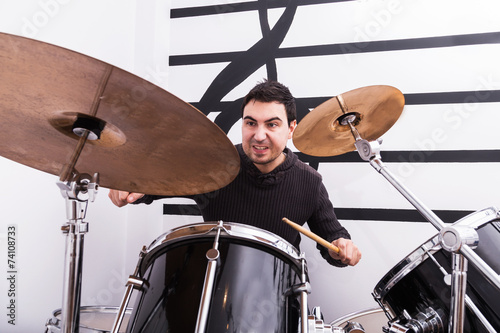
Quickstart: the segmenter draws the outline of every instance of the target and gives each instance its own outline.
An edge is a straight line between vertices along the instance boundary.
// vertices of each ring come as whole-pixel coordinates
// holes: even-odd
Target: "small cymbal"
[[[371,141],[378,139],[383,134],[395,123],[402,113],[404,105],[404,96],[399,90],[390,86],[379,85],[364,87],[349,91],[326,101],[307,114],[299,123],[294,132],[293,143],[298,150],[306,154],[314,156],[337,156],[355,150],[355,140],[349,125],[341,122],[347,116],[352,117],[354,126],[362,138]]]
[[[33,168],[59,176],[72,158],[80,138],[80,127],[93,129],[81,152],[74,167],[77,172],[90,174],[99,173],[101,186],[134,192],[163,195],[186,195],[204,193],[218,189],[230,183],[236,176],[239,170],[239,157],[235,148],[223,131],[196,108],[157,86],[123,70],[85,55],[39,41],[12,35],[0,33],[0,132],[0,155]]]

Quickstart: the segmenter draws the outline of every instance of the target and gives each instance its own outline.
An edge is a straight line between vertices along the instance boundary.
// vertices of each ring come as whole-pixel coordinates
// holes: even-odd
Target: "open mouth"
[[[266,146],[258,146],[254,145],[253,147],[254,151],[258,153],[262,153],[268,150],[270,148]]]

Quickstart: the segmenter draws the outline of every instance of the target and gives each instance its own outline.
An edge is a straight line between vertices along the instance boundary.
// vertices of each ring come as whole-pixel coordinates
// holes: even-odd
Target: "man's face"
[[[284,161],[285,157],[282,152],[286,146],[288,140],[292,138],[293,132],[296,126],[295,119],[289,126],[288,124],[285,106],[276,102],[269,103],[252,100],[244,107],[243,113],[242,136],[242,146],[245,153],[261,172],[266,173],[270,172]]]

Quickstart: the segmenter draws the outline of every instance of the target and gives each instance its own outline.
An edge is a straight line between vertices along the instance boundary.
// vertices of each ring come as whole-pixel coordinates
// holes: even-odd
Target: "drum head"
[[[111,332],[115,320],[118,312],[118,307],[84,306],[80,308],[80,319],[79,332],[84,333],[88,332],[101,333]],[[61,309],[59,309],[54,311],[52,320],[50,318],[47,328],[50,332],[59,333],[61,328],[60,326],[61,316]],[[120,333],[125,332],[132,311],[131,309],[127,309],[121,326],[119,331]]]

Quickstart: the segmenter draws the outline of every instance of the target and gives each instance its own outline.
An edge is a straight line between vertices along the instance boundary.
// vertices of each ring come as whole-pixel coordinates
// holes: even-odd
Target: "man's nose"
[[[262,126],[257,126],[257,127],[254,134],[254,139],[257,141],[262,141],[266,139],[267,134],[264,127]]]

